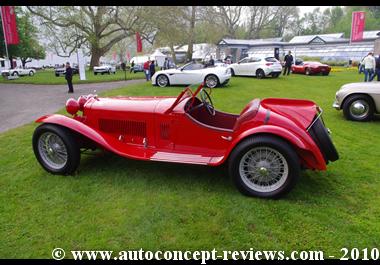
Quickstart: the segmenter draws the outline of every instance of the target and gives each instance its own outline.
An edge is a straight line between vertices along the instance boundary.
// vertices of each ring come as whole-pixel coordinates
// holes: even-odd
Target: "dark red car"
[[[216,166],[228,164],[229,172],[240,191],[246,195],[264,197],[278,197],[290,191],[300,174],[301,168],[316,170],[326,170],[327,162],[338,160],[338,155],[322,119],[322,111],[313,101],[304,100],[272,98],[251,100],[239,114],[227,113],[215,110],[209,93],[204,89],[202,84],[193,92],[188,86],[176,97],[123,97],[101,98],[95,95],[81,96],[78,100],[69,99],[66,104],[66,109],[72,117],[56,114],[43,116],[36,121],[42,124],[36,128],[33,137],[33,148],[37,159],[44,169],[54,174],[71,174],[79,167],[81,149],[90,149],[101,148],[127,158],[135,159]]]
[[[306,61],[301,63],[297,65],[292,65],[291,69],[293,73],[310,75],[315,74],[329,75],[331,68],[329,65],[323,64],[319,62]]]

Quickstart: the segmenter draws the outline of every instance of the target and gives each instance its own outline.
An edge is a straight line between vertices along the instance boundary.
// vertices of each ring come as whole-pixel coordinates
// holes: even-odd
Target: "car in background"
[[[136,64],[132,67],[131,72],[135,73],[140,72],[144,72],[143,65],[144,64]]]
[[[13,69],[3,70],[1,73],[2,76],[33,76],[36,72],[36,70],[32,69],[25,69],[21,67],[17,67]]]
[[[351,83],[343,85],[336,93],[335,100],[332,106],[337,110],[343,110],[343,113],[346,119],[356,121],[367,121],[372,119],[374,113],[380,113],[380,82],[359,82],[355,83]]]
[[[164,87],[171,85],[186,85],[205,82],[206,87],[212,88],[223,85],[227,84],[231,78],[231,74],[228,68],[222,67],[207,67],[203,64],[194,62],[190,62],[179,68],[173,69],[161,70],[156,72],[152,77],[152,84],[157,86]]]
[[[255,56],[257,57],[248,57],[241,59],[238,63],[234,63],[228,66],[231,71],[231,76],[254,76],[260,79],[269,76],[276,78],[280,75],[282,70],[282,66],[280,62],[274,57],[261,57]]]
[[[55,71],[55,75],[56,77],[63,76],[64,76],[66,72],[66,68],[64,67],[59,67],[61,68],[56,68]],[[76,65],[74,65],[70,68],[72,68],[73,74],[73,75],[75,74],[79,74],[79,67]]]
[[[97,66],[96,65],[93,69],[94,74],[97,75],[99,73],[103,75],[103,74],[107,73],[108,74],[112,74],[110,73],[116,74],[116,67],[114,66],[109,65],[105,64],[106,65]]]
[[[321,62],[309,61],[305,61],[297,65],[292,65],[291,69],[292,73],[297,74],[313,75],[314,74],[321,74],[326,76],[330,74],[331,68],[329,65],[320,63]]]

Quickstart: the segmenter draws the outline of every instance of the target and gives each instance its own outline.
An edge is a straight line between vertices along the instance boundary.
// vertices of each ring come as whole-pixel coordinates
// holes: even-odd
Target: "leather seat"
[[[260,99],[254,99],[246,105],[246,106],[241,112],[235,123],[234,127],[233,128],[234,131],[238,129],[243,123],[252,119],[255,117],[258,111],[260,104]]]

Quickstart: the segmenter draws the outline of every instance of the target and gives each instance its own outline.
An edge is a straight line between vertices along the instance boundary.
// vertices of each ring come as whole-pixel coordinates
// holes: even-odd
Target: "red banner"
[[[7,45],[14,44],[18,44],[19,42],[19,38],[17,30],[16,17],[15,11],[13,6],[2,6],[1,9],[2,21],[4,33],[4,37],[7,44]]]
[[[358,12],[352,12],[352,18],[351,37],[351,42],[359,41],[363,40],[363,33],[365,25],[365,12],[361,11],[356,11]]]
[[[136,34],[136,40],[137,52],[142,52],[142,40],[140,35],[137,31]]]

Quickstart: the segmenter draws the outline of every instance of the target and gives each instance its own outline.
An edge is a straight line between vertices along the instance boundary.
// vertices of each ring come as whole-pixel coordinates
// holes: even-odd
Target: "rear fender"
[[[262,125],[262,126],[251,129],[244,132],[239,135],[232,142],[224,157],[223,163],[227,159],[234,148],[243,140],[248,137],[260,134],[274,135],[283,139],[292,144],[295,148],[299,156],[308,168],[314,169],[325,170],[326,168],[326,164],[322,154],[319,149],[310,136],[309,137],[305,131],[305,137],[301,137],[281,127],[270,125]]]
[[[119,152],[112,147],[104,138],[104,137],[97,132],[93,129],[79,121],[69,117],[63,115],[57,114],[47,115],[41,117],[34,122],[39,123],[43,123],[56,124],[65,127],[74,131],[86,137],[102,147],[108,150],[119,154]]]

